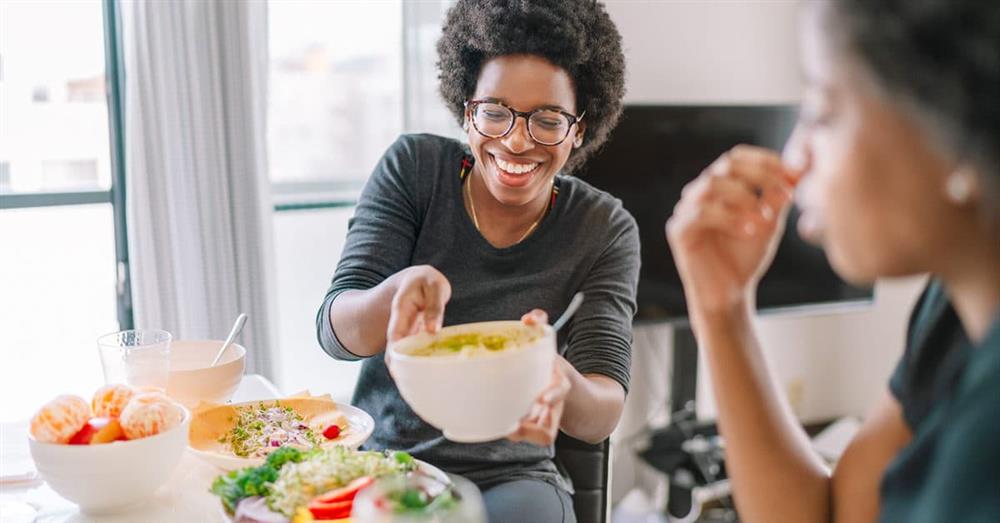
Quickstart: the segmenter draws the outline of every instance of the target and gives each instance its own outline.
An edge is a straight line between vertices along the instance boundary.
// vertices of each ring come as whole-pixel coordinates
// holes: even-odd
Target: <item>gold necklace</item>
[[[483,235],[479,224],[473,197],[472,199],[471,188],[472,179],[470,174],[470,178],[466,180],[463,192],[466,198],[468,198],[470,209],[475,227],[478,232]],[[546,215],[550,208],[552,200],[550,198],[548,203],[539,215],[520,238],[513,244],[515,245],[520,243],[525,239],[535,230],[544,216]]]

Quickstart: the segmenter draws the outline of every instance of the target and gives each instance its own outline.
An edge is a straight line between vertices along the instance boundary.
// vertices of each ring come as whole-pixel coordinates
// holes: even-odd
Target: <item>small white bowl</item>
[[[423,420],[442,431],[449,440],[469,443],[495,440],[508,435],[518,428],[520,419],[527,415],[533,402],[550,382],[556,351],[556,338],[551,326],[542,326],[542,335],[531,343],[497,352],[468,357],[460,355],[450,356],[413,356],[407,352],[425,346],[437,338],[467,333],[489,334],[529,328],[519,321],[495,321],[457,325],[443,328],[435,336],[423,333],[397,341],[388,347],[391,373],[403,398]]]
[[[106,514],[130,510],[148,501],[169,478],[181,459],[187,444],[191,413],[185,409],[185,415],[181,424],[161,434],[140,439],[91,445],[72,445],[39,442],[29,434],[29,449],[39,474],[56,493],[79,506],[81,511],[88,514]]]
[[[222,404],[228,402],[239,386],[245,369],[246,349],[242,346],[234,343],[226,351],[219,364],[214,367],[210,366],[223,342],[222,340],[179,340],[171,343],[170,366],[167,394],[192,410],[202,402]]]

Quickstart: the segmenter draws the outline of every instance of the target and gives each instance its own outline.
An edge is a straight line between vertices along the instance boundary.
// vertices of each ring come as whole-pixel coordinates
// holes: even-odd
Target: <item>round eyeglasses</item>
[[[473,100],[465,102],[465,106],[474,127],[481,135],[490,138],[500,138],[506,136],[513,129],[517,117],[524,117],[527,123],[528,135],[536,142],[545,146],[552,146],[560,144],[566,139],[574,125],[583,119],[584,113],[578,116],[564,111],[550,108],[541,108],[527,112],[517,111],[499,102],[491,100]]]

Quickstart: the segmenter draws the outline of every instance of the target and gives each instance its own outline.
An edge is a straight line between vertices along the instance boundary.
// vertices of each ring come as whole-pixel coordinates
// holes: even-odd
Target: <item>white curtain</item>
[[[270,309],[274,294],[270,189],[268,180],[265,135],[267,64],[266,2],[217,0],[132,0],[121,2],[125,64],[125,136],[129,246],[136,327],[159,327],[174,333],[175,339],[224,338],[239,311],[250,315],[241,340],[248,350],[248,371],[273,375],[274,315]]]

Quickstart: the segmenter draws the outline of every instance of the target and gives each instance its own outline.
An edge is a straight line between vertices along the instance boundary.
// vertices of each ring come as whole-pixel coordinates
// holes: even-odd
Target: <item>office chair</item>
[[[555,461],[558,467],[567,474],[573,483],[575,492],[572,498],[574,509],[578,523],[610,523],[610,458],[611,454],[610,443],[606,440],[597,445],[592,445],[573,438],[561,432],[555,443]]]

